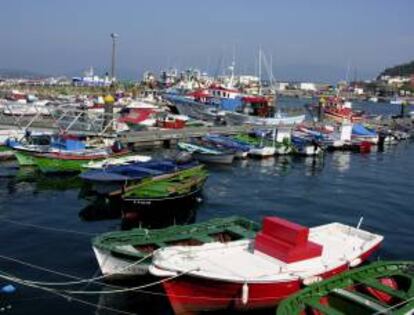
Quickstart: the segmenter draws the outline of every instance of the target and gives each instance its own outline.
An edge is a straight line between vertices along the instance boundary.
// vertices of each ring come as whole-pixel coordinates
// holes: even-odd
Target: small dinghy
[[[252,146],[246,143],[241,142],[231,138],[219,135],[218,135],[211,134],[204,137],[203,138],[204,141],[220,146],[221,146],[229,150],[235,151],[235,156],[238,158],[246,158]]]
[[[219,242],[223,243],[231,241],[245,239],[254,237],[259,229],[259,224],[244,218],[238,217],[227,217],[229,218],[212,219],[201,223],[179,226],[172,226],[161,229],[150,229],[136,228],[129,231],[109,232],[96,237],[92,240],[93,248],[102,273],[105,275],[118,276],[127,276],[142,275],[148,273],[148,268],[151,261],[151,254],[157,249],[168,246],[179,245],[193,246],[211,242]]]
[[[331,315],[335,314],[352,315],[391,314],[396,315],[413,314],[414,308],[414,262],[411,261],[407,262],[384,262],[378,261],[365,266],[348,271],[324,281],[313,284],[308,287],[289,297],[278,306],[276,315],[307,315],[324,314]]]
[[[181,150],[183,150],[191,153],[194,158],[203,163],[222,164],[230,164],[233,162],[235,155],[235,151],[223,151],[203,146],[191,143],[185,142],[179,142],[177,146]]]
[[[175,312],[179,313],[232,308],[239,309],[252,309],[276,306],[282,299],[298,291],[303,284],[308,284],[318,279],[327,278],[356,266],[368,258],[379,246],[384,237],[339,223],[333,223],[309,228],[275,217],[266,217],[263,222],[263,227],[254,239],[233,241],[226,243],[208,243],[196,247],[176,246],[160,249],[155,252],[150,270],[153,275],[166,278],[175,277],[162,283]]]

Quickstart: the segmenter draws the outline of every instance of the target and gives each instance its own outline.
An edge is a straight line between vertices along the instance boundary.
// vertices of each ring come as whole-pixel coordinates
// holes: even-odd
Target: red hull
[[[233,309],[244,310],[275,307],[281,300],[296,292],[301,289],[302,285],[301,281],[297,280],[288,282],[268,283],[249,283],[247,303],[244,304],[242,300],[243,290],[243,283],[234,283],[208,279],[185,276],[162,283],[167,294],[172,307],[176,314],[191,314],[203,311],[209,311],[227,309]],[[325,279],[345,271],[349,269],[349,265],[344,264],[319,276]],[[366,260],[379,246],[379,244],[360,256],[361,261]]]
[[[325,110],[324,114],[328,117],[335,120],[336,121],[341,122],[344,120],[348,120],[351,122],[358,122],[363,120],[363,117],[352,114],[343,114],[339,112],[333,111]]]

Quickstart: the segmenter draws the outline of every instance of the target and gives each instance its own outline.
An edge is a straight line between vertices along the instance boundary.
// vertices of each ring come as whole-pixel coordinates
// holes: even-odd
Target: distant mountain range
[[[70,71],[66,73],[57,75],[58,74],[53,74],[41,73],[33,71],[21,69],[16,69],[0,68],[0,78],[17,79],[15,78],[34,79],[40,79],[49,77],[54,76],[59,76],[63,75],[69,78],[76,76],[82,76],[85,69],[77,71]],[[118,72],[119,78],[125,80],[134,80],[138,79],[138,75],[136,71],[121,68]],[[104,76],[106,72],[104,69],[97,68],[95,70],[95,74],[100,76]]]
[[[48,76],[48,75],[35,72],[21,69],[9,69],[3,68],[5,69],[0,69],[0,77],[7,78],[24,78],[28,79],[37,78],[44,78]]]
[[[315,74],[318,73],[318,79],[317,81],[334,83],[339,81],[345,79],[346,73],[345,69],[338,67],[323,65],[295,64],[291,65],[283,65],[276,67],[275,76],[278,80],[303,81],[315,81]],[[0,68],[0,78],[25,78],[27,79],[44,78],[52,76],[56,76],[56,74],[50,74],[21,69]],[[414,75],[414,61],[387,68],[380,73],[378,77],[383,75],[398,76],[407,76]],[[142,71],[138,71],[126,68],[119,67],[117,71],[119,80],[134,80],[141,79],[142,75]],[[77,71],[70,71],[60,75],[65,75],[69,78],[76,76],[82,76],[85,69]],[[106,72],[104,67],[96,67],[94,73],[100,76],[104,76]],[[363,73],[359,72],[358,75],[361,77],[371,77],[376,75],[371,72]]]
[[[414,61],[413,61],[399,65],[387,68],[382,72],[381,72],[379,76],[387,75],[392,76],[407,76],[414,75]]]

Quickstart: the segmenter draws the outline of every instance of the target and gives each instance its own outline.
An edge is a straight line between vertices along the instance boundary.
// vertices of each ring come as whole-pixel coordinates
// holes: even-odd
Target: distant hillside
[[[407,76],[414,75],[414,61],[411,61],[411,62],[399,65],[385,69],[380,75],[381,76],[385,75],[394,76]]]
[[[16,69],[0,69],[0,77],[7,78],[24,78],[28,79],[35,78],[41,78],[46,77],[46,75],[30,71],[26,70]]]

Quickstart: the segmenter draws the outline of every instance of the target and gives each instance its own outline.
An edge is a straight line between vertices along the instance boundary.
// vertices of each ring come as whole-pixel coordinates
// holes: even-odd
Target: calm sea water
[[[384,152],[372,152],[368,154],[356,154],[343,152],[329,153],[320,158],[281,157],[272,159],[240,161],[231,166],[209,167],[210,175],[204,191],[204,203],[194,210],[173,211],[167,208],[163,213],[154,214],[145,224],[155,226],[206,220],[215,217],[238,215],[258,220],[267,215],[276,215],[310,226],[337,221],[355,226],[362,216],[364,228],[385,236],[384,245],[378,255],[384,259],[414,259],[414,180],[414,143],[410,141],[387,147]],[[67,281],[67,279],[12,262],[4,257],[12,257],[37,265],[84,278],[96,276],[100,273],[91,248],[90,238],[93,234],[122,229],[118,204],[109,204],[102,200],[95,201],[84,198],[81,191],[81,183],[74,177],[43,176],[32,169],[18,169],[16,162],[1,162],[0,167],[0,271],[14,274],[21,278],[39,281]],[[167,299],[154,293],[146,294],[131,293],[111,295],[78,296],[82,299],[100,306],[89,306],[54,296],[47,292],[31,289],[18,285],[17,293],[3,300],[0,296],[0,305],[11,304],[13,308],[5,312],[12,314],[117,314],[106,307],[137,314],[171,314]],[[356,104],[372,112],[394,113],[400,109],[384,104]],[[84,283],[73,290],[103,290],[99,286]],[[146,279],[127,284],[132,286],[152,279]],[[300,100],[286,100],[296,106]],[[7,283],[0,279],[0,285]]]

